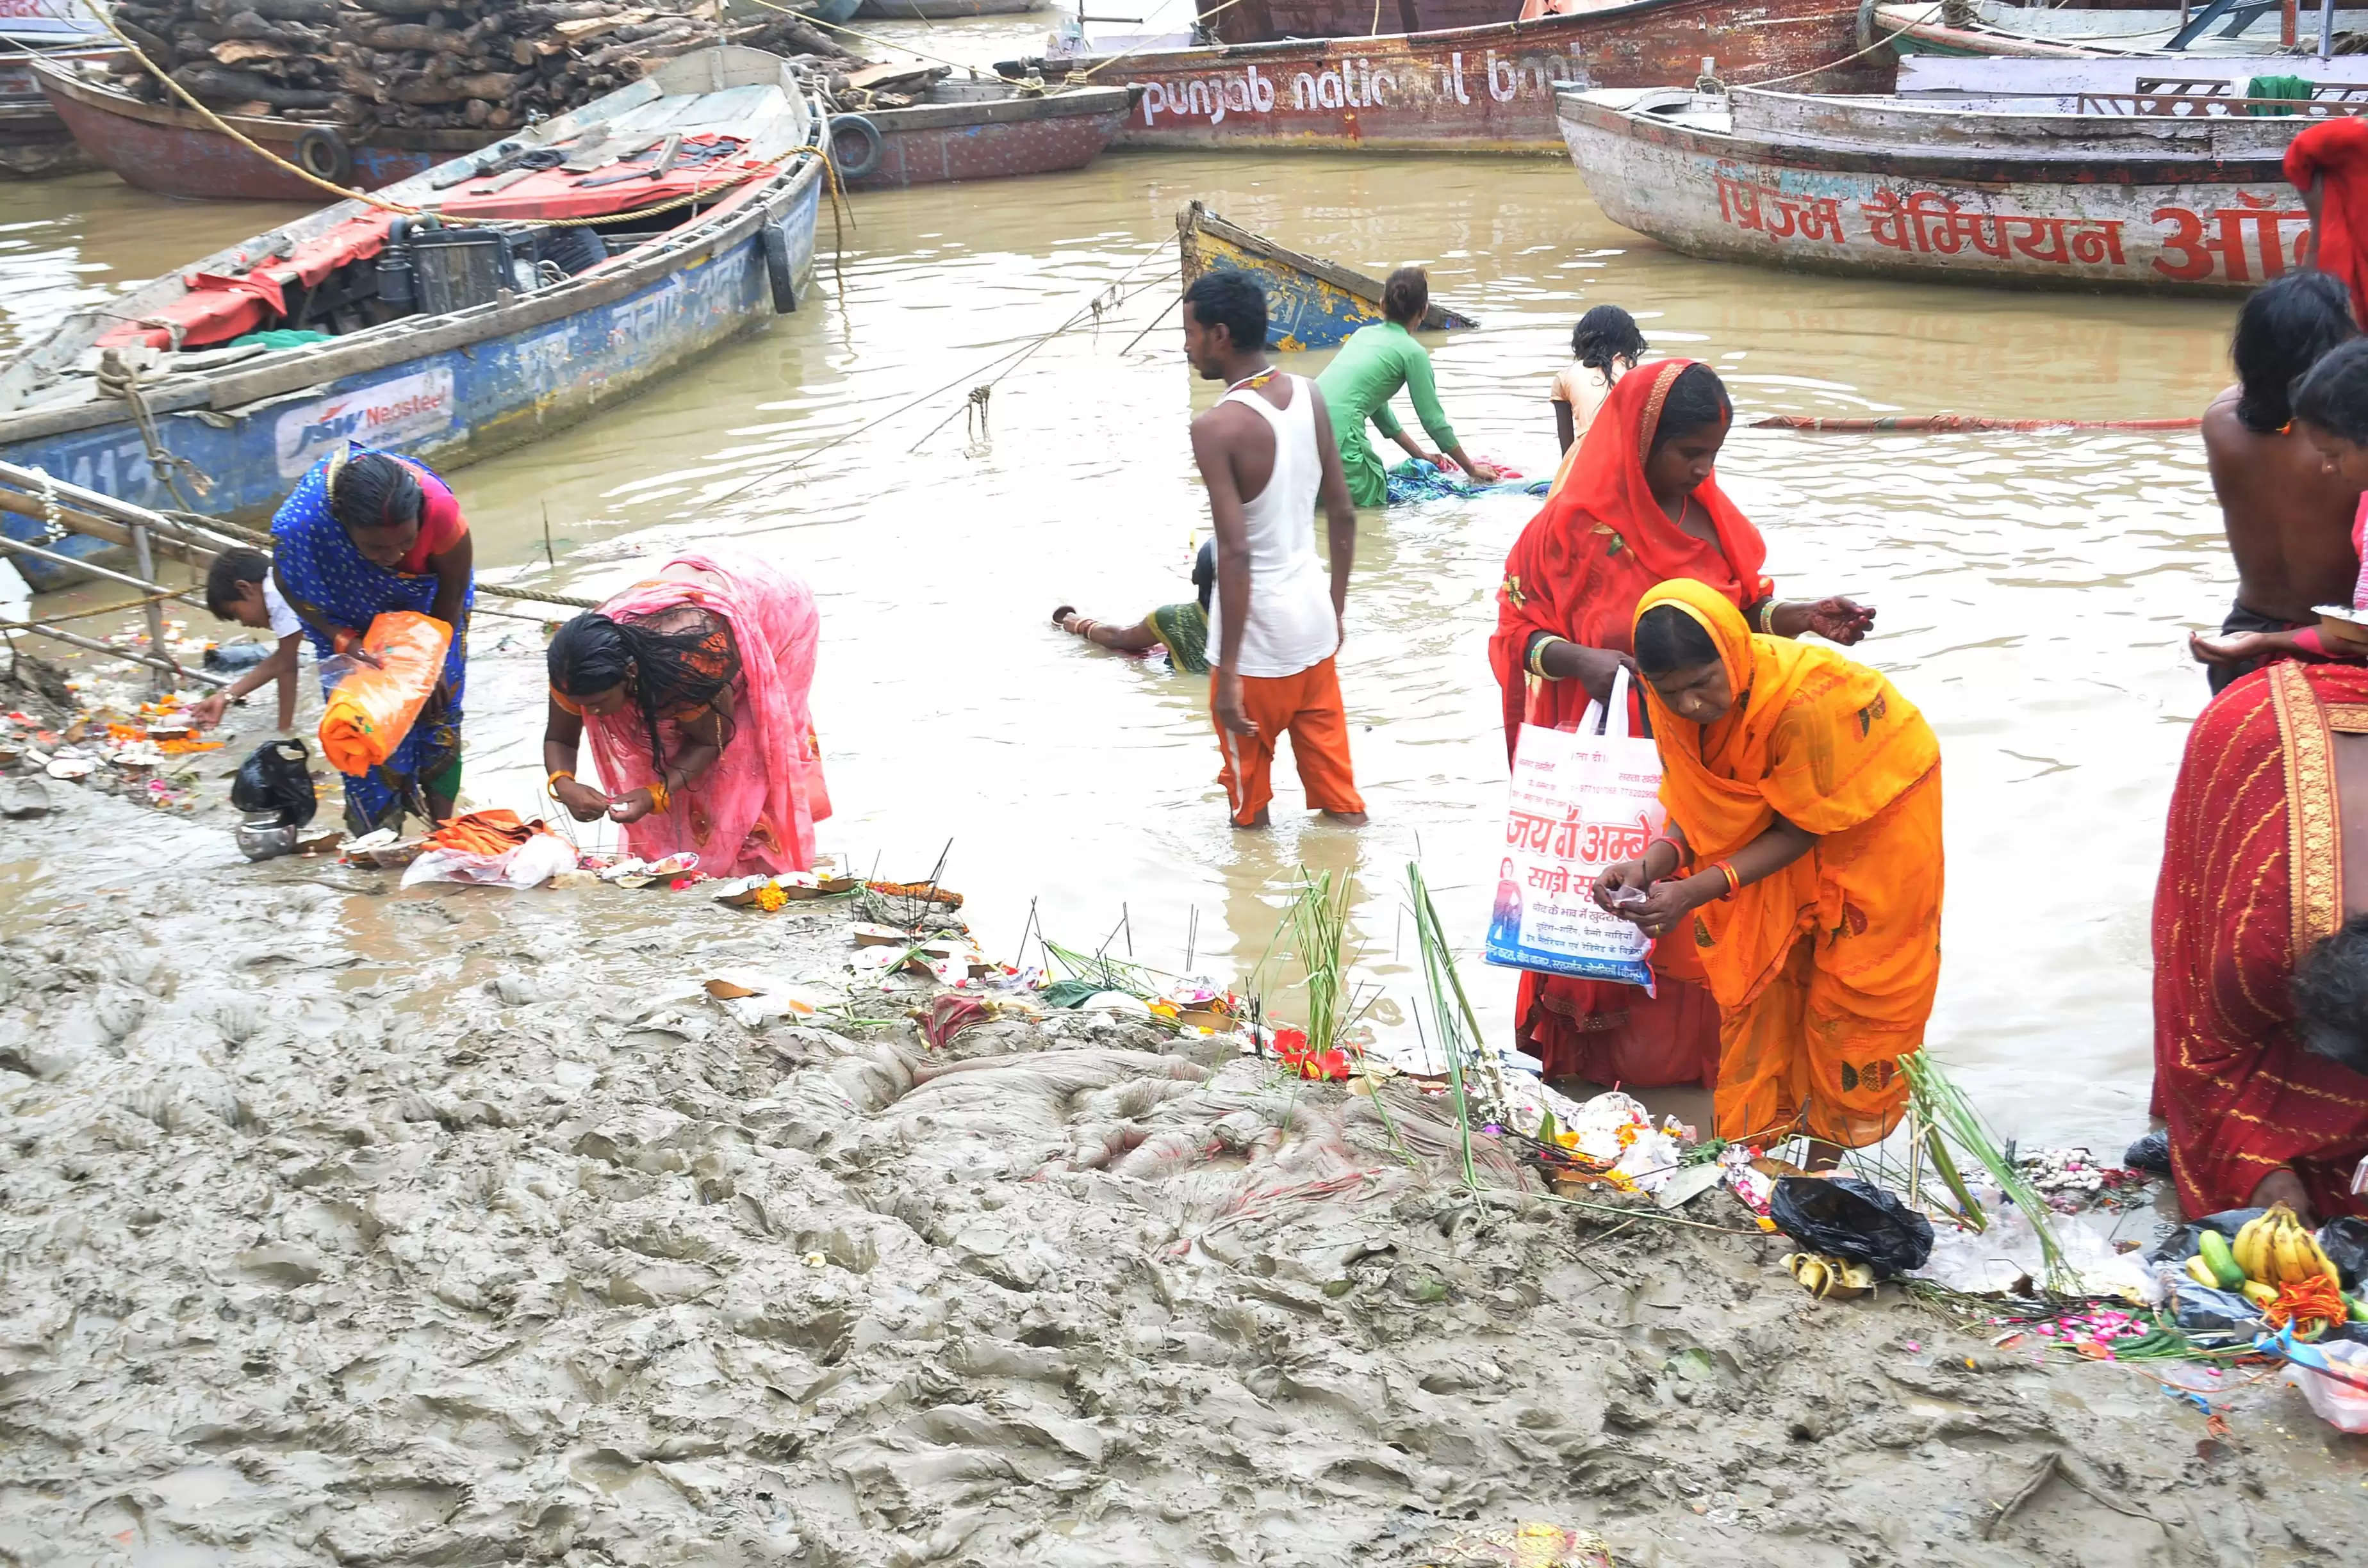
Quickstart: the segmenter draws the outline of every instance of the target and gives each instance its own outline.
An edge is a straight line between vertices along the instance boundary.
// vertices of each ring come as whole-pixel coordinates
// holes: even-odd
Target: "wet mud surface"
[[[237,862],[215,812],[186,824],[78,794],[46,822],[11,826],[0,874],[0,1561],[15,1563],[1415,1564],[1456,1533],[1541,1518],[1601,1532],[1626,1563],[2313,1564],[2358,1561],[2368,1466],[2275,1381],[2231,1396],[2225,1431],[2130,1367],[2038,1365],[1900,1299],[1816,1304],[1776,1269],[1782,1241],[1554,1207],[1484,1149],[1478,1194],[1460,1184],[1444,1108],[1398,1082],[1377,1099],[1289,1080],[1234,1047],[1093,1018],[996,1019],[933,1051],[905,1016],[923,993],[862,998],[829,1026],[738,1023],[695,984],[727,966],[830,982],[850,951],[837,905],[765,920],[668,893],[419,889],[316,861]],[[1715,1193],[1686,1215],[1731,1229],[1744,1212]]]

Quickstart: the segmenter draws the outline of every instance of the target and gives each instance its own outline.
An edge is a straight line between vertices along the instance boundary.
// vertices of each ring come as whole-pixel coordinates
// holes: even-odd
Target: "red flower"
[[[1349,1065],[1346,1051],[1337,1049],[1318,1053],[1309,1045],[1304,1031],[1281,1027],[1274,1031],[1274,1042],[1278,1055],[1286,1067],[1304,1078],[1323,1081],[1345,1080],[1349,1075]]]

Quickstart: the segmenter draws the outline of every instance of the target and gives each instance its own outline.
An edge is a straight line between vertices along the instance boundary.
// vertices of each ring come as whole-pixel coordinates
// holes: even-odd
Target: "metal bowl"
[[[234,830],[237,845],[243,854],[253,862],[294,853],[300,830],[295,825],[283,820],[280,813],[274,812],[244,818]]]

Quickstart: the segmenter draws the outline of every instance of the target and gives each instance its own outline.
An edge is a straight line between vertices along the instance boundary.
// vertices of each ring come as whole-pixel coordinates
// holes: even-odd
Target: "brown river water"
[[[1502,559],[1536,503],[1505,496],[1364,514],[1342,671],[1372,825],[1356,832],[1309,821],[1285,767],[1271,833],[1228,830],[1201,683],[1083,647],[1046,623],[1056,602],[1129,619],[1180,597],[1206,514],[1186,427],[1214,392],[1185,366],[1174,318],[1175,211],[1191,199],[1297,248],[1374,272],[1413,260],[1480,328],[1431,342],[1444,403],[1468,449],[1543,475],[1556,456],[1546,388],[1580,311],[1609,301],[1634,311],[1656,348],[1710,360],[1749,417],[1769,412],[2131,418],[2195,414],[2226,379],[2227,305],[1957,290],[1791,277],[1678,257],[1607,222],[1566,164],[1550,160],[1113,155],[1076,175],[854,198],[837,283],[825,258],[811,304],[598,418],[456,475],[487,575],[601,595],[691,544],[754,550],[805,575],[822,602],[825,642],[813,701],[838,812],[823,842],[895,876],[924,876],[940,854],[986,948],[1009,957],[1032,910],[1057,942],[1239,979],[1266,958],[1302,865],[1355,877],[1359,981],[1379,991],[1378,1034],[1410,1044],[1417,973],[1403,889],[1418,858],[1458,940],[1476,947],[1493,881],[1507,767],[1485,648]],[[1820,437],[1743,429],[1728,443],[1721,481],[1766,532],[1781,592],[1857,594],[1882,617],[1863,652],[1930,716],[1945,744],[1950,864],[1944,978],[1930,1041],[2008,1136],[2113,1146],[2143,1127],[2149,1063],[2147,916],[2171,772],[2206,687],[2181,641],[2226,609],[2233,577],[2192,432]],[[275,222],[286,209],[167,202],[93,176],[0,188],[0,350],[56,315]],[[530,624],[488,621],[469,703],[468,791],[480,803],[531,810],[539,795],[541,686]],[[1030,25],[937,29],[919,46],[986,60],[1041,32]],[[1513,976],[1470,962],[1464,975],[1494,1040],[1508,1042]],[[965,426],[966,392],[993,379],[985,432]],[[1115,288],[1100,322],[1043,336]]]

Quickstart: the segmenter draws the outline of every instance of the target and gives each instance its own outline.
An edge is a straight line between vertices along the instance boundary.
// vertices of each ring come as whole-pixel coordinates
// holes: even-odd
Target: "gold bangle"
[[[1528,653],[1526,663],[1530,673],[1543,679],[1555,679],[1543,668],[1543,654],[1553,646],[1568,642],[1569,639],[1546,633],[1534,642]]]
[[[546,780],[546,790],[556,799],[556,784],[563,779],[575,782],[575,777],[570,770],[553,770],[548,774]]]
[[[653,811],[662,814],[669,809],[670,792],[661,779],[655,779],[645,788],[651,798]]]
[[[1759,630],[1762,634],[1776,635],[1772,623],[1772,618],[1778,604],[1772,596],[1763,603],[1758,615]]]

